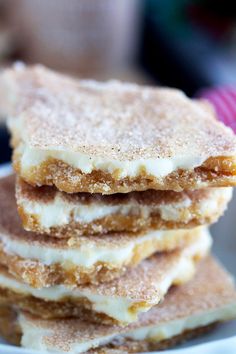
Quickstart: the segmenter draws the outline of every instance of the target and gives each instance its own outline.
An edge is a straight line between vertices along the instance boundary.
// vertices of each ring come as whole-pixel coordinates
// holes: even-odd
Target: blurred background
[[[78,77],[104,80],[112,78],[144,84],[173,86],[183,90],[191,97],[198,95],[204,88],[236,86],[236,0],[230,0],[0,0],[0,70],[18,59],[27,63],[42,63],[49,67]],[[226,215],[212,230],[215,238],[214,251],[236,277],[235,258],[236,250],[235,229],[236,195]],[[5,117],[0,117],[0,163],[10,161],[9,137],[5,125]],[[229,324],[224,326],[218,331],[192,343],[221,338],[235,334],[235,327]],[[224,236],[229,236],[227,243]]]
[[[236,2],[231,0],[88,0],[0,0],[0,68],[4,68],[16,60],[21,60],[27,63],[42,63],[54,69],[80,77],[101,79],[116,78],[123,80],[145,84],[159,84],[177,87],[183,90],[190,96],[196,95],[202,88],[223,85],[231,85],[236,83]],[[0,117],[0,163],[10,160],[10,150],[8,146],[8,137],[5,127],[4,117]]]

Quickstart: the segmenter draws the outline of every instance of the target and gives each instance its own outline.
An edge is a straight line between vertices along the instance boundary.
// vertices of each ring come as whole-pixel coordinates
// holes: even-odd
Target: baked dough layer
[[[200,189],[210,187],[223,187],[236,186],[236,163],[235,158],[231,158],[222,156],[218,158],[211,158],[205,162],[202,166],[189,170],[178,170],[171,173],[167,176],[163,178],[157,178],[143,172],[138,177],[132,178],[128,177],[117,179],[111,174],[100,171],[99,170],[86,174],[60,160],[50,158],[46,161],[26,170],[21,168],[21,157],[16,150],[13,153],[13,166],[17,174],[25,181],[33,186],[40,186],[44,185],[53,186],[67,193],[76,193],[80,192],[99,193],[106,195],[117,193],[126,193],[134,191],[145,191],[149,189],[160,190],[170,190],[178,192],[185,190],[189,190]],[[219,166],[223,167],[220,170]]]
[[[44,186],[40,187],[33,187],[22,180],[18,178],[16,184],[16,195],[18,210],[22,220],[24,228],[29,231],[34,231],[40,233],[46,233],[51,236],[62,238],[77,237],[83,235],[87,235],[98,234],[102,235],[110,232],[144,232],[148,230],[177,229],[192,228],[201,225],[213,224],[223,213],[226,208],[228,203],[232,196],[232,188],[211,188],[192,191],[175,192],[171,191],[160,191],[150,190],[142,192],[134,192],[122,194],[104,195],[99,194],[79,193],[70,194],[62,192],[53,187]]]

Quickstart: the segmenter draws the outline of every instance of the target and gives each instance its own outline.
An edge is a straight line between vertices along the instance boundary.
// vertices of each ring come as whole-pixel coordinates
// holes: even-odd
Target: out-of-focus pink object
[[[236,87],[229,86],[227,87],[218,87],[210,89],[205,89],[200,92],[198,96],[205,99],[209,100],[214,106],[219,119],[226,125],[231,127],[236,134]]]

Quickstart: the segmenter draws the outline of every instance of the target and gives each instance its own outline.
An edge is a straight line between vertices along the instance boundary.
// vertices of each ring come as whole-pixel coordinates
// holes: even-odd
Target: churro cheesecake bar
[[[156,252],[162,252],[174,250],[185,246],[193,241],[202,237],[206,232],[203,226],[194,229],[172,230],[159,230],[136,233],[131,236],[127,233],[116,233],[100,235],[81,236],[77,238],[69,238],[71,239],[50,237],[46,235],[28,232],[22,228],[21,221],[18,215],[15,199],[14,180],[14,176],[9,176],[4,178],[0,179],[0,206],[4,212],[0,213],[0,263],[6,266],[10,272],[20,279],[34,287],[44,287],[59,284],[68,284],[72,285],[76,284],[104,282],[118,277],[128,269],[134,267],[144,259],[150,256]]]
[[[99,234],[101,235],[111,232],[144,232],[148,230],[175,229],[192,228],[201,225],[211,224],[216,221],[223,213],[232,196],[232,188],[212,188],[180,192],[147,190],[149,191],[124,193],[108,195],[81,193],[68,194],[50,186],[34,187],[25,182],[21,179],[17,179],[16,197],[19,213],[22,219],[23,226],[26,230],[41,233],[46,233],[51,236],[62,238],[69,238],[85,235]]]
[[[1,307],[0,326],[1,334],[9,340],[28,348],[49,352],[74,353],[136,353],[168,348],[187,339],[203,334],[213,328],[215,324],[232,319],[236,317],[236,292],[231,277],[214,259],[209,257],[200,263],[195,277],[188,283],[180,286],[171,288],[162,303],[154,307],[150,311],[143,313],[138,321],[124,328],[117,326],[112,326],[88,323],[82,319],[44,320],[23,311],[17,312],[10,308]]]
[[[136,321],[139,313],[147,311],[162,300],[171,285],[184,283],[192,278],[195,272],[196,265],[199,260],[208,254],[211,244],[211,238],[206,231],[193,240],[186,246],[174,251],[169,252],[157,253],[151,257],[143,261],[137,266],[129,270],[120,277],[109,282],[96,284],[72,285],[68,285],[65,278],[63,282],[42,288],[35,288],[24,282],[24,276],[16,278],[11,275],[7,269],[7,263],[4,267],[0,267],[0,303],[5,304],[11,303],[15,308],[19,308],[41,317],[47,318],[82,317],[92,322],[115,323],[122,325]],[[40,273],[40,269],[36,269],[36,274]]]
[[[22,179],[34,186],[49,185],[69,193],[83,192],[109,194],[141,191],[149,189],[177,191],[213,187],[232,186],[236,185],[236,140],[232,131],[217,120],[211,106],[203,101],[189,99],[180,90],[157,87],[143,87],[133,84],[111,81],[102,83],[88,80],[76,80],[49,70],[42,66],[25,67],[17,64],[13,69],[6,70],[0,79],[8,97],[4,100],[9,117],[8,123],[12,138],[14,168]]]

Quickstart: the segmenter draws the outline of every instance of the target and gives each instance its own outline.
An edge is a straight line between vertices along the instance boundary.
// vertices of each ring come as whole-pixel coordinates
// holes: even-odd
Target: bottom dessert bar
[[[213,258],[209,257],[199,264],[197,273],[193,280],[184,285],[172,288],[166,296],[163,302],[140,317],[139,321],[124,328],[117,326],[110,326],[99,324],[92,324],[81,319],[53,320],[43,320],[24,312],[15,312],[9,308],[1,307],[0,326],[0,332],[7,340],[31,349],[42,350],[46,352],[77,353],[134,353],[168,348],[187,339],[203,334],[220,322],[236,318],[236,292],[232,278]]]

